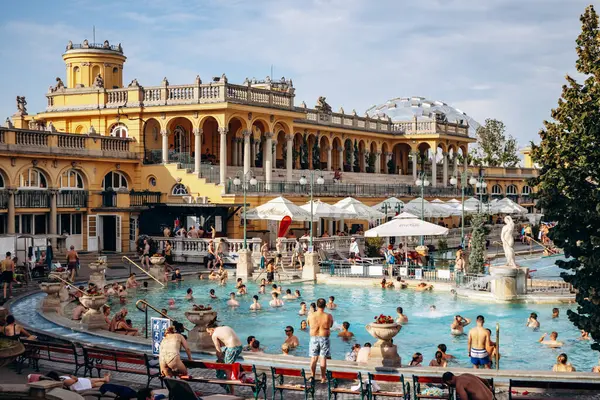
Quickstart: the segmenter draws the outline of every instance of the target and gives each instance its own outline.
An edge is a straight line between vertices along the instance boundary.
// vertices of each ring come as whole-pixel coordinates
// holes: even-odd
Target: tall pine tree
[[[486,218],[485,214],[480,213],[473,215],[471,222],[472,229],[471,242],[471,246],[469,256],[469,263],[468,267],[469,273],[476,273],[480,274],[484,272],[484,267],[486,256],[486,231],[485,224]]]
[[[569,261],[557,261],[558,266],[570,272],[562,274],[565,281],[570,283],[577,289],[576,300],[578,304],[576,311],[568,310],[568,318],[579,328],[589,332],[594,341],[592,348],[600,351],[600,156],[600,35],[598,17],[593,7],[589,5],[581,17],[582,31],[576,41],[577,56],[576,70],[586,78],[582,84],[568,75],[557,108],[551,111],[552,120],[544,122],[545,128],[540,131],[541,141],[539,146],[532,146],[533,160],[541,166],[538,177],[531,181],[537,188],[537,208],[543,210],[547,220],[556,221],[557,225],[550,230],[549,236],[557,246],[564,249]]]

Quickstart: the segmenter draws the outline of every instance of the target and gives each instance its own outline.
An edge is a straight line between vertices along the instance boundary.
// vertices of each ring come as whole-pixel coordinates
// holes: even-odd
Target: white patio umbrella
[[[343,218],[372,221],[378,219],[382,219],[386,216],[383,213],[376,210],[351,197],[347,197],[334,204],[334,206],[341,208],[353,214],[351,217],[345,217]]]
[[[312,209],[313,215],[319,218],[341,219],[342,218],[352,218],[354,214],[351,212],[341,208],[323,202],[319,199],[313,201]],[[310,213],[311,212],[311,201],[299,207]]]
[[[283,197],[277,197],[264,204],[261,205],[253,209],[247,210],[247,219],[254,220],[268,220],[281,221],[286,216],[291,217],[293,221],[311,221],[310,211],[307,211],[288,200]],[[313,221],[318,221],[318,217],[314,214]]]
[[[387,210],[387,216],[394,216],[404,208],[405,203],[401,200],[395,197],[391,197],[371,207],[376,210],[385,214]]]
[[[430,202],[419,197],[408,202],[405,206],[405,210],[410,213],[420,216],[422,211],[425,218],[442,218],[451,216],[455,215],[459,215],[458,211],[449,206],[441,204],[430,203]]]
[[[462,202],[456,199],[452,199],[446,202],[448,204],[454,205],[458,204],[460,205],[461,203]]]
[[[504,198],[497,201],[491,203],[490,210],[491,214],[520,214],[527,213],[527,209],[521,206],[512,200],[508,198]]]
[[[404,212],[395,217],[390,221],[366,231],[365,233],[365,237],[398,237],[421,236],[433,236],[446,235],[449,229],[444,227],[424,221],[415,215],[405,212]]]

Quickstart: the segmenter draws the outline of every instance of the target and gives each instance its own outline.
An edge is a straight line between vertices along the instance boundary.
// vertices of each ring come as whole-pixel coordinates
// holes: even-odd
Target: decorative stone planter
[[[50,281],[59,281],[62,285],[58,295],[61,302],[66,302],[70,299],[68,288],[62,281],[68,280],[70,274],[67,270],[62,272],[51,272],[48,277]]]
[[[82,316],[81,325],[88,329],[107,329],[108,327],[105,321],[103,312],[101,310],[102,306],[106,304],[107,298],[102,294],[98,295],[83,295],[80,297],[80,301],[84,307],[88,308],[88,311]]]
[[[8,339],[0,339],[0,368],[1,368],[9,364],[13,361],[19,356],[23,354],[25,350],[24,345],[20,341]]]
[[[89,279],[89,282],[93,283],[100,289],[104,288],[106,284],[105,272],[106,268],[106,262],[97,262],[95,263],[91,263],[87,266],[91,271]]]
[[[163,265],[165,262],[165,257],[161,256],[151,256],[150,259],[151,264],[156,265]]]
[[[55,312],[60,314],[62,310],[61,307],[61,303],[59,295],[60,290],[63,286],[63,284],[59,282],[49,282],[45,283],[41,283],[40,288],[43,292],[47,294],[42,303],[42,312]]]
[[[217,312],[211,309],[212,310],[189,311],[185,312],[186,318],[195,326],[189,334],[188,337],[189,337],[188,341],[197,345],[198,348],[203,349],[209,349],[214,347],[211,336],[206,332],[206,328],[209,323],[217,318]]]
[[[378,339],[371,349],[369,363],[371,363],[388,367],[397,367],[401,365],[401,359],[398,354],[397,350],[397,346],[393,344],[392,339],[398,334],[402,327],[401,325],[396,323],[386,324],[379,324],[371,323],[365,327],[368,333],[376,339]]]
[[[157,280],[161,282],[166,282],[165,273],[164,267],[160,265],[156,264],[152,266],[151,266],[148,272],[153,277]]]

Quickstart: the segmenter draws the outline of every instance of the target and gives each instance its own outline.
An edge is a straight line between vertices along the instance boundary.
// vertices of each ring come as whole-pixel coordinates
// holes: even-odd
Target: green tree
[[[502,121],[489,118],[485,120],[485,124],[479,127],[476,132],[477,142],[478,149],[475,153],[470,155],[471,157],[470,164],[478,166],[489,166],[494,167],[498,166],[509,167],[515,167],[520,161],[516,139],[509,135],[507,136],[505,132],[505,126]]]
[[[600,50],[600,34],[598,16],[590,4],[581,17],[582,31],[576,41],[577,59],[576,70],[585,78],[582,84],[567,75],[557,107],[551,111],[552,120],[544,122],[544,127],[540,132],[541,144],[532,146],[533,160],[540,165],[539,176],[530,182],[538,187],[536,208],[543,209],[546,219],[558,222],[550,231],[549,236],[559,248],[563,248],[568,261],[557,261],[557,265],[572,273],[563,273],[563,279],[576,289],[577,310],[567,312],[569,319],[579,328],[589,332],[594,341],[592,349],[600,351],[600,170]]]
[[[353,168],[354,172],[360,172],[360,168],[359,151],[357,140],[355,138],[354,143],[354,161]]]
[[[390,158],[387,163],[388,173],[391,174],[395,174],[396,172],[396,166],[393,158]]]
[[[347,140],[345,143],[345,166],[344,171],[351,171],[352,166],[351,163],[352,145],[351,141]]]
[[[486,215],[481,213],[473,215],[471,222],[472,229],[471,246],[469,256],[469,273],[478,273],[480,274],[484,272],[484,267],[486,256],[486,232],[485,223]]]
[[[300,157],[301,169],[309,169],[308,152],[309,152],[307,139],[307,135],[306,132],[303,136],[302,141],[300,148]]]
[[[367,152],[369,153],[365,153],[365,161],[367,166],[366,171],[369,173],[374,173],[375,171],[375,165],[376,157],[375,153],[371,152]]]
[[[316,170],[321,168],[320,149],[319,144],[317,140],[315,140],[312,150],[312,168]]]
[[[384,239],[380,237],[369,237],[365,239],[365,253],[367,257],[381,257],[381,250],[384,244]]]

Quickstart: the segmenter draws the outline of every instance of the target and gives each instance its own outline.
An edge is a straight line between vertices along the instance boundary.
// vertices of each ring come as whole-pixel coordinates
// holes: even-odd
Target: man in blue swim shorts
[[[469,356],[474,368],[477,369],[481,367],[488,369],[490,368],[490,358],[487,349],[491,347],[490,332],[483,327],[485,321],[483,316],[479,315],[476,321],[476,326],[469,331],[468,342],[468,348]]]
[[[326,302],[324,298],[319,298],[316,303],[317,307],[317,311],[310,314],[307,321],[310,328],[309,356],[311,357],[311,363],[310,365],[312,377],[315,377],[316,371],[316,363],[320,357],[321,380],[322,384],[326,382],[326,361],[330,354],[330,333],[333,322],[332,316],[324,311],[326,306]]]

